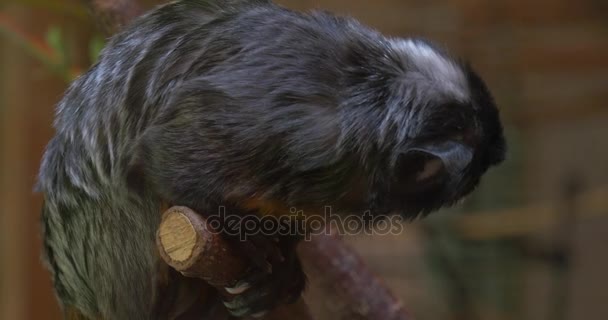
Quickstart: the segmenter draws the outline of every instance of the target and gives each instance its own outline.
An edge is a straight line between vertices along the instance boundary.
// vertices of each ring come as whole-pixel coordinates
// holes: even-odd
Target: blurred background
[[[404,235],[369,237],[350,236],[346,238],[401,299],[416,319],[474,320],[479,319],[571,319],[608,320],[608,112],[608,1],[602,0],[492,0],[283,0],[278,2],[288,7],[301,10],[320,8],[353,16],[389,35],[428,37],[471,61],[494,93],[505,123],[510,148],[506,164],[489,172],[478,191],[459,208],[446,211],[406,226]],[[42,196],[31,191],[43,149],[52,134],[53,109],[69,82],[93,63],[105,40],[80,0],[0,0],[0,204],[0,319],[61,319],[52,291],[49,276],[40,263],[39,215]],[[140,1],[143,7],[151,7],[155,1]]]

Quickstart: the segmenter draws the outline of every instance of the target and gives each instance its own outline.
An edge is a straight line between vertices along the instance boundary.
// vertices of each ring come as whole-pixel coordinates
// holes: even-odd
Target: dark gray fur
[[[504,144],[497,111],[484,84],[468,67],[453,60],[439,48],[432,50],[464,74],[462,96],[453,97],[441,77],[394,45],[394,41],[350,19],[319,12],[305,14],[289,11],[265,1],[192,1],[169,3],[135,21],[130,27],[110,40],[97,65],[73,83],[58,106],[55,137],[49,143],[40,169],[39,188],[46,195],[43,216],[45,252],[58,295],[65,306],[75,306],[88,316],[109,319],[154,319],[155,277],[158,263],[154,241],[161,200],[209,213],[219,206],[252,196],[276,199],[290,205],[332,203],[349,192],[349,185],[364,182],[366,208],[378,208],[379,213],[400,209],[409,217],[451,204],[473,189],[486,168],[503,160]],[[472,162],[450,191],[411,206],[390,197],[395,188],[390,172],[400,151],[421,137],[434,138],[452,130],[454,121],[462,121],[474,130],[478,145]],[[443,110],[446,104],[457,105],[454,110]]]

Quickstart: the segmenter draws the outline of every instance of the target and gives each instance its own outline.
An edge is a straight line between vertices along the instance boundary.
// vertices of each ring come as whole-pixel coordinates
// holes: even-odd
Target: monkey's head
[[[356,137],[358,141],[352,141],[349,150],[361,157],[358,162],[363,164],[364,189],[367,195],[367,206],[377,213],[399,212],[406,217],[413,217],[453,204],[471,192],[478,184],[482,175],[492,166],[498,164],[504,160],[506,146],[498,110],[488,89],[479,76],[467,65],[451,58],[444,52],[427,42],[419,40],[392,40],[385,44],[386,53],[380,57],[371,58],[378,63],[366,62],[373,67],[366,70],[355,70],[358,74],[354,79],[364,77],[369,81],[353,84],[351,96],[343,103],[345,138]],[[370,59],[373,53],[368,57],[354,57],[354,59]]]
[[[487,169],[503,161],[506,147],[498,110],[488,89],[479,76],[467,65],[452,58],[440,49],[425,41],[392,39],[378,46],[364,44],[349,51],[345,56],[341,84],[344,88],[338,108],[338,124],[340,133],[335,136],[323,137],[310,131],[306,139],[324,141],[328,148],[317,148],[324,151],[315,158],[302,157],[302,163],[314,163],[320,159],[336,159],[328,165],[319,165],[320,169],[305,171],[294,180],[292,198],[306,203],[315,202],[334,207],[336,211],[359,213],[369,210],[375,214],[398,213],[409,219],[455,203],[473,190]],[[302,148],[309,148],[311,142]]]

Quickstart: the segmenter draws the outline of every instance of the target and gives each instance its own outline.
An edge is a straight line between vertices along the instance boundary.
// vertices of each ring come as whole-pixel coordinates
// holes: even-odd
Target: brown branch
[[[186,276],[200,278],[215,287],[221,290],[226,287],[231,287],[247,272],[247,265],[242,258],[233,254],[228,243],[216,232],[210,229],[203,217],[186,207],[172,207],[163,214],[157,236],[157,243],[161,256],[167,264]]]
[[[323,318],[339,320],[373,320],[377,319],[390,320],[405,320],[410,319],[402,304],[390,291],[381,280],[372,273],[360,257],[348,246],[335,235],[323,234],[313,236],[310,241],[302,242],[298,248],[306,273],[309,274],[310,288],[314,297],[316,310],[315,315],[324,314]]]
[[[469,240],[493,240],[497,239],[527,236],[537,233],[541,230],[548,230],[558,222],[563,205],[557,202],[542,202],[517,208],[506,209],[489,212],[478,212],[453,218],[454,227],[464,237]],[[587,219],[603,216],[608,213],[608,185],[577,194],[574,200],[580,209],[580,218]]]
[[[27,53],[47,67],[52,72],[67,82],[71,82],[80,72],[80,70],[74,70],[65,66],[61,60],[59,51],[58,53],[52,48],[41,38],[37,36],[29,34],[17,25],[6,15],[2,12],[0,12],[0,36],[15,42],[18,45]]]
[[[407,320],[409,318],[402,305],[354,252],[336,237],[329,235],[318,235],[300,245],[298,253],[303,260],[307,273],[311,275],[310,282],[316,295],[315,302],[323,301],[323,307],[329,310],[328,315],[337,320],[364,319]],[[248,263],[241,257],[233,254],[229,245],[218,232],[211,230],[202,216],[185,207],[174,207],[164,212],[157,236],[157,244],[162,257],[167,264],[184,275],[202,279],[213,286],[228,300],[232,297],[224,288],[233,285],[246,274]],[[285,319],[287,313],[290,319],[312,319],[304,303],[285,306],[274,310],[264,319]]]
[[[235,297],[226,291],[224,287],[233,287],[237,281],[245,276],[249,264],[241,257],[233,254],[229,245],[218,232],[212,231],[202,216],[185,207],[172,207],[164,213],[157,235],[157,245],[162,258],[167,264],[187,277],[199,278],[204,280],[218,290],[227,301]],[[281,320],[285,319],[300,320],[308,320],[312,319],[304,302],[301,298],[297,303],[278,307],[263,317],[267,320]]]
[[[98,26],[106,35],[110,35],[114,34],[120,30],[131,21],[142,13],[143,10],[136,0],[83,0],[93,15]]]

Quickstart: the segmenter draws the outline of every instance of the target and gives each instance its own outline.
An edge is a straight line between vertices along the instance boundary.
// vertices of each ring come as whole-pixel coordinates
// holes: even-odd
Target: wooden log
[[[203,217],[186,207],[172,207],[163,214],[157,237],[157,242],[162,258],[173,268],[186,276],[201,278],[216,288],[232,287],[246,271],[247,265],[241,258],[233,254],[227,242],[215,231],[210,229]]]
[[[547,202],[525,206],[520,208],[497,210],[490,212],[481,212],[468,215],[459,215],[452,218],[455,229],[464,237],[470,240],[491,240],[512,237],[528,236],[553,227],[560,221],[560,214],[563,210],[562,204],[555,202]],[[573,200],[582,219],[594,218],[608,214],[608,185],[578,195]]]
[[[83,0],[86,5],[89,9],[94,17],[99,29],[103,31],[106,35],[113,35],[125,27],[129,23],[143,12],[143,10],[137,1],[131,0]]]
[[[323,296],[322,306],[316,306],[317,312],[323,314],[322,318],[329,318],[337,320],[374,320],[378,319],[387,320],[405,320],[412,319],[405,309],[401,301],[397,299],[385,285],[382,280],[375,276],[360,257],[348,246],[335,235],[329,232],[313,236],[310,241],[305,241],[300,244],[298,251],[303,263],[306,272],[312,275],[309,279],[314,294]]]
[[[203,216],[186,207],[172,207],[163,214],[156,240],[160,255],[167,264],[185,276],[203,279],[218,290],[227,301],[235,297],[224,289],[234,286],[238,280],[244,277],[248,267],[248,262],[241,257],[234,254],[228,242],[217,232],[210,228]],[[312,319],[307,307],[301,298],[294,304],[279,306],[265,315],[263,319],[283,319],[306,320]]]

